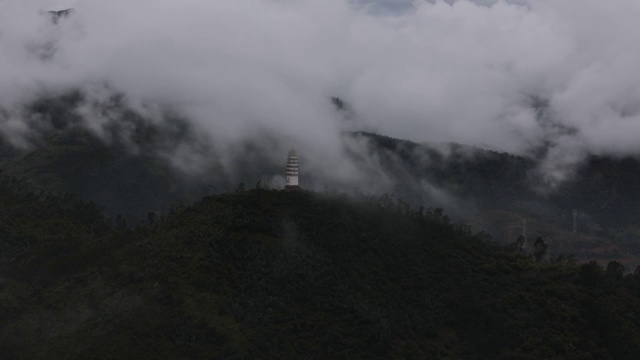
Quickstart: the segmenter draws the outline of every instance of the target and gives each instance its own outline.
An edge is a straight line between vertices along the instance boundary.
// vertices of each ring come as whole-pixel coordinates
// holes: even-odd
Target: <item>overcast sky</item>
[[[418,141],[452,141],[525,154],[545,143],[553,145],[548,158],[562,162],[590,151],[596,153],[633,154],[640,152],[640,44],[637,38],[640,27],[640,0],[587,0],[471,1],[337,0],[82,0],[76,1],[0,0],[0,106],[8,109],[31,99],[40,89],[97,88],[105,84],[126,94],[132,100],[168,104],[180,110],[218,141],[235,142],[264,130],[324,155],[339,157],[337,135],[344,126],[327,101],[328,96],[339,96],[351,103],[358,117],[352,128],[372,129],[383,134]],[[53,28],[37,9],[66,7],[68,3],[77,9],[73,17]],[[49,61],[39,60],[36,49],[47,43],[54,44],[57,51]],[[533,98],[545,100],[550,105],[542,119],[531,106]],[[12,128],[20,128],[19,120],[13,119]]]

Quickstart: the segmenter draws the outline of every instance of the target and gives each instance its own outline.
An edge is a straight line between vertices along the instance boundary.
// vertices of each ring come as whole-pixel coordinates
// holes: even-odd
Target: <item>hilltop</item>
[[[383,358],[402,357],[452,359],[521,359],[548,358],[583,359],[633,359],[640,355],[640,326],[632,315],[640,306],[640,274],[624,276],[620,263],[610,263],[606,271],[592,263],[580,266],[570,263],[537,263],[529,256],[497,245],[484,233],[473,234],[468,226],[453,223],[440,209],[412,208],[387,196],[366,199],[301,191],[247,190],[207,197],[191,206],[177,208],[165,216],[150,215],[145,223],[132,228],[121,219],[115,222],[104,219],[94,205],[68,197],[34,194],[14,180],[4,179],[0,192],[2,246],[14,252],[0,267],[0,333],[2,358],[92,358],[96,359],[147,358]]]

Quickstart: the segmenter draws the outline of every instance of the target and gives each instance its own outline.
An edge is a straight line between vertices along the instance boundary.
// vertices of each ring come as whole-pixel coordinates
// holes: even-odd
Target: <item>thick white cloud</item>
[[[7,109],[44,88],[52,89],[106,83],[133,99],[175,106],[218,142],[235,143],[264,130],[339,165],[341,154],[338,133],[343,126],[326,99],[332,95],[342,96],[353,105],[360,127],[415,141],[453,141],[524,153],[545,143],[551,143],[550,159],[574,161],[577,155],[589,151],[601,153],[640,153],[635,135],[640,126],[640,46],[635,38],[639,28],[640,2],[633,0],[531,0],[523,7],[524,1],[418,1],[405,8],[406,1],[385,1],[387,7],[405,9],[383,15],[358,2],[343,0],[135,0],[88,0],[75,2],[75,14],[55,28],[38,12],[43,0],[0,0],[0,104]],[[48,43],[58,50],[50,60],[42,62],[33,49]],[[533,99],[542,99],[550,105],[542,120],[532,107]]]

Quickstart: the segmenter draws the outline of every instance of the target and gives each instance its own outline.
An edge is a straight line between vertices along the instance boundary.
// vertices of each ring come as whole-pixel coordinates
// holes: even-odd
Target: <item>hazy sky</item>
[[[357,128],[371,129],[387,135],[419,141],[453,141],[525,154],[544,144],[552,146],[548,156],[554,166],[575,159],[585,152],[625,154],[640,153],[640,71],[640,44],[638,40],[640,0],[560,0],[496,1],[451,1],[239,0],[69,0],[77,10],[73,17],[53,28],[37,9],[64,7],[66,2],[38,0],[0,0],[0,106],[9,109],[29,100],[38,91],[82,87],[100,96],[103,84],[126,94],[134,102],[169,104],[184,113],[217,141],[233,143],[263,130],[331,159],[340,157],[337,134],[345,127],[326,99],[337,95],[351,103],[357,115]],[[4,133],[19,134],[20,119],[11,118],[0,127]],[[35,55],[45,43],[56,49],[55,55],[46,62]],[[549,103],[543,116],[536,116],[532,98]]]

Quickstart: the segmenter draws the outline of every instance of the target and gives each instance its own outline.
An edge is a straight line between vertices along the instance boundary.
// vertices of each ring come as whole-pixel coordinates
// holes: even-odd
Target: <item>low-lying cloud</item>
[[[341,182],[359,178],[358,171],[343,156],[345,149],[340,133],[347,125],[328,100],[333,95],[346,100],[356,115],[347,128],[372,129],[386,135],[421,142],[451,141],[528,155],[545,146],[545,171],[551,182],[564,179],[565,169],[587,153],[622,155],[640,152],[636,134],[640,129],[640,48],[636,38],[640,2],[633,0],[426,1],[264,0],[137,0],[80,0],[73,2],[75,13],[55,26],[41,11],[64,6],[42,0],[0,0],[0,106],[7,114],[44,92],[53,93],[79,88],[91,96],[106,87],[123,94],[132,107],[154,104],[171,109],[190,121],[219,151],[264,135],[277,140],[268,157],[279,159],[294,145],[316,168],[329,169]],[[14,115],[4,118],[0,133],[11,136],[13,143],[24,146],[24,128]],[[89,127],[99,132],[101,118],[90,116],[84,108]],[[544,102],[544,112],[535,105]]]

